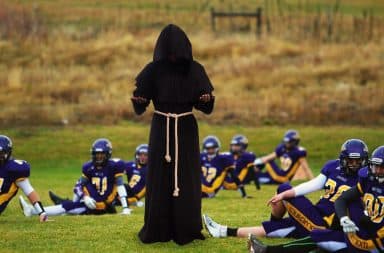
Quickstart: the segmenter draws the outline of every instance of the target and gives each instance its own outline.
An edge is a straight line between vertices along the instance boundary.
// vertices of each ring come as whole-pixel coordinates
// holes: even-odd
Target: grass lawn
[[[44,224],[38,222],[37,217],[27,218],[22,215],[16,196],[0,217],[0,252],[154,252],[244,252],[246,248],[246,240],[237,238],[223,239],[208,238],[204,241],[197,241],[183,247],[178,246],[172,242],[144,245],[137,239],[137,233],[143,224],[144,208],[135,208],[131,216],[112,215],[96,216],[69,216],[51,217],[54,221]],[[51,189],[59,194],[71,197],[73,185],[80,175],[82,163],[89,159],[89,148],[94,139],[100,137],[108,137],[114,145],[114,156],[128,160],[133,157],[134,148],[139,144],[147,141],[149,126],[139,123],[125,122],[116,126],[81,126],[61,128],[46,128],[48,127],[0,129],[0,133],[10,136],[14,141],[14,157],[30,161],[32,169],[31,180],[34,187],[40,194],[45,205],[50,204],[47,191]],[[253,198],[244,200],[239,198],[239,193],[234,191],[220,191],[216,199],[203,199],[203,212],[210,215],[219,222],[234,226],[244,226],[257,225],[270,216],[266,201],[274,194],[275,186],[265,186],[258,192],[252,184],[245,188]],[[348,138],[361,138],[365,140],[371,151],[379,145],[383,144],[384,134],[379,128],[335,127],[296,127],[302,135],[302,145],[308,149],[308,162],[317,175],[323,163],[337,156],[341,143]],[[256,128],[237,126],[225,126],[200,124],[200,139],[209,134],[216,134],[222,141],[224,151],[230,139],[235,133],[244,133],[250,140],[249,149],[259,154],[265,154],[271,151],[280,140],[286,128],[276,127],[266,127]],[[264,239],[269,243],[277,243],[286,240],[282,239]],[[310,196],[313,201],[319,198],[320,192]]]

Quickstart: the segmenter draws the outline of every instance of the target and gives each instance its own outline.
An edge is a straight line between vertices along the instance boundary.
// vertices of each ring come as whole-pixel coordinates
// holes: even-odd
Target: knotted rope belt
[[[169,148],[169,134],[170,122],[170,118],[175,118],[174,125],[175,149],[175,155],[174,160],[175,158],[174,169],[174,183],[175,183],[173,195],[175,197],[179,196],[178,177],[178,119],[185,116],[194,114],[192,112],[188,112],[179,114],[169,113],[165,113],[155,110],[154,113],[161,115],[165,117],[166,117],[166,148],[165,160],[169,163],[170,163],[172,159],[171,158]]]

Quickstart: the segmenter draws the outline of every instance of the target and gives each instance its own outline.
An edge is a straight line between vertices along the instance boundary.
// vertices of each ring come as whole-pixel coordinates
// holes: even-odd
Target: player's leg
[[[64,201],[63,203],[59,205],[50,206],[44,207],[45,211],[48,216],[54,216],[66,214],[83,214],[87,212],[87,209],[84,203],[69,201]],[[29,217],[33,215],[38,215],[38,213],[33,207],[33,206],[27,203],[22,196],[20,196],[19,201],[21,207],[25,216]]]
[[[300,232],[306,236],[308,236],[310,231],[314,229],[326,229],[327,225],[318,209],[314,206],[310,200],[303,196],[301,196],[282,201],[290,217],[295,221],[295,225]],[[292,188],[288,183],[283,183],[278,188],[278,193],[285,191]]]
[[[64,198],[59,196],[51,191],[49,191],[49,196],[52,202],[56,205],[58,205],[62,203],[63,201],[68,200],[69,200],[68,198]]]
[[[332,252],[348,252],[348,250],[347,245],[345,241],[344,234],[342,231],[339,231],[327,229],[316,229],[312,231],[311,230],[310,236],[312,240],[316,243],[318,247],[327,251]]]
[[[255,234],[261,237],[265,236],[265,232],[263,227],[262,226],[254,227],[241,227],[237,228],[233,227],[233,228],[223,225],[220,224],[211,219],[208,215],[203,215],[203,222],[210,235],[217,238],[222,237],[246,237],[250,233]]]
[[[257,174],[259,182],[259,183],[264,184],[280,184],[280,182],[276,182],[271,175],[270,171],[277,171],[274,173],[279,173],[277,172],[281,170],[280,169],[276,163],[274,162],[276,161],[270,161],[265,164],[265,168],[263,168],[267,171],[261,171]]]
[[[248,240],[248,246],[249,252],[256,253],[282,253],[280,252],[289,253],[295,253],[299,252],[302,253],[306,253],[311,251],[317,249],[317,246],[315,242],[314,243],[310,237],[308,237],[302,238],[288,243],[276,245],[265,245],[261,242],[259,241],[255,235],[249,235]]]

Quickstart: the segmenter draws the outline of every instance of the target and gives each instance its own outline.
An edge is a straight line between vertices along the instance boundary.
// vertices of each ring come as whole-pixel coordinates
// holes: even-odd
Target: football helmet
[[[207,154],[209,159],[211,159],[215,157],[218,153],[220,149],[220,143],[219,139],[216,136],[210,135],[206,137],[205,137],[203,141],[203,152]],[[213,153],[208,151],[212,149],[213,149]]]
[[[340,155],[339,156],[341,169],[348,174],[356,174],[359,169],[367,165],[368,161],[368,148],[366,144],[362,140],[358,139],[349,139],[343,143],[341,147]]]
[[[233,154],[238,154],[243,152],[247,149],[248,145],[248,139],[243,135],[234,135],[230,143],[230,152]]]
[[[92,145],[91,149],[91,153],[92,161],[95,166],[104,166],[111,157],[112,155],[112,145],[110,141],[108,139],[104,138],[100,138],[95,141]]]
[[[372,178],[380,183],[384,183],[384,146],[379,146],[381,147],[376,148],[373,152],[370,159],[369,160],[369,173],[371,177]]]
[[[283,138],[283,142],[287,148],[291,148],[297,146],[299,146],[298,145],[300,141],[300,137],[298,131],[294,130],[289,130],[287,131],[286,131]]]
[[[135,154],[135,160],[137,164],[143,165],[147,164],[148,160],[148,145],[146,144],[140,144],[140,145],[136,147]],[[147,155],[145,157],[141,157],[142,153],[143,154]]]
[[[4,135],[0,135],[0,165],[2,165],[7,161],[10,159],[12,152],[13,145],[11,139],[8,137]]]

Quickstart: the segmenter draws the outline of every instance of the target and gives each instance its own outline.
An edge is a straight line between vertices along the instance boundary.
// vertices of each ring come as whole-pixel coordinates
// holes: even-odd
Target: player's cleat
[[[59,205],[60,204],[64,201],[69,200],[68,198],[66,199],[62,198],[55,194],[51,191],[49,191],[49,196],[52,201],[55,205]]]
[[[32,216],[33,208],[31,205],[26,202],[22,196],[19,196],[19,202],[22,210],[25,216],[28,217]]]
[[[220,237],[227,237],[227,226],[224,226],[219,224],[214,221],[208,216],[204,214],[203,217],[203,221],[206,228],[210,235],[213,237],[219,238]]]
[[[267,247],[261,242],[257,239],[255,235],[251,234],[249,234],[248,237],[248,249],[250,253],[266,253],[267,251]]]

